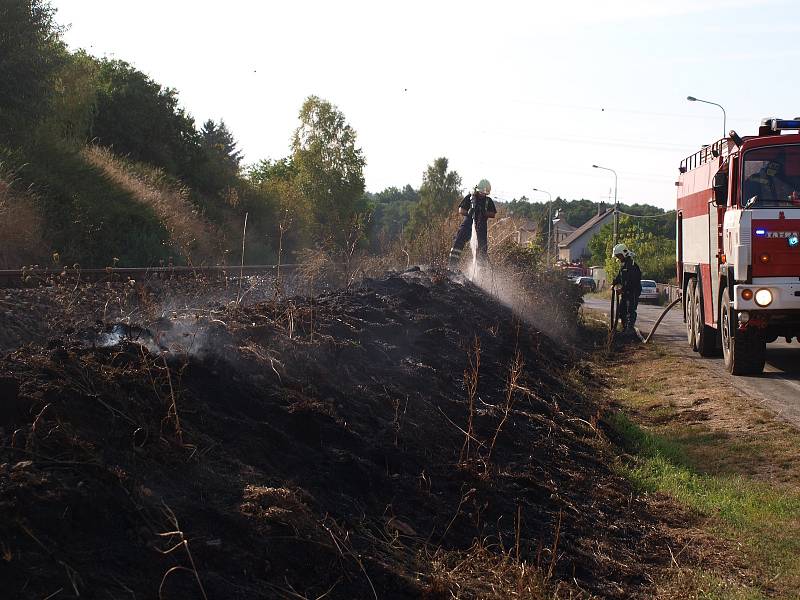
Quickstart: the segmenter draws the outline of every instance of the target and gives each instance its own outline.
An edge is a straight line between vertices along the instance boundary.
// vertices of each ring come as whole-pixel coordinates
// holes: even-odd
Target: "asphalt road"
[[[773,412],[800,428],[800,344],[780,341],[767,345],[766,364],[763,375],[755,377],[731,376],[725,369],[722,358],[703,358],[689,348],[680,302],[663,319],[651,341],[671,345],[682,355],[701,364],[710,371],[724,377],[739,392],[756,399]],[[638,311],[637,326],[645,338],[654,324],[664,307],[639,304]],[[593,298],[585,298],[585,307],[608,314],[610,309],[610,301]]]

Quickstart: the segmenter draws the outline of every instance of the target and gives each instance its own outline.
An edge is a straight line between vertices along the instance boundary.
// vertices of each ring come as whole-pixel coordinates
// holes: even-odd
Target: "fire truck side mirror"
[[[720,171],[715,174],[713,180],[714,200],[715,206],[724,206],[727,204],[728,182],[728,172]]]

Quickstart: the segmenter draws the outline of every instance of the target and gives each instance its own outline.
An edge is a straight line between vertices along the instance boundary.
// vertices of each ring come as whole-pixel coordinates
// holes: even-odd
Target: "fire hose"
[[[610,317],[610,334],[612,338],[616,332],[618,322],[620,317],[619,312],[620,296],[615,288],[612,287]],[[666,315],[668,311],[672,309],[683,297],[679,296],[666,306],[654,324],[647,337],[643,339],[643,343],[648,343],[652,337],[661,322]]]

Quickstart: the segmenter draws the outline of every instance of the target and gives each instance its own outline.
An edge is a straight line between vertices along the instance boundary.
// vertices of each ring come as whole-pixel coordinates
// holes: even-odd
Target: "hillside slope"
[[[654,520],[626,482],[612,472],[608,445],[595,426],[600,409],[584,392],[588,375],[575,355],[524,323],[471,284],[416,270],[367,281],[354,289],[215,313],[214,319],[163,321],[156,331],[109,324],[74,333],[41,347],[23,347],[0,360],[0,509],[6,517],[0,523],[0,586],[19,598],[42,598],[61,589],[64,597],[90,597],[237,598],[279,597],[386,598],[589,597],[646,597],[666,546]]]

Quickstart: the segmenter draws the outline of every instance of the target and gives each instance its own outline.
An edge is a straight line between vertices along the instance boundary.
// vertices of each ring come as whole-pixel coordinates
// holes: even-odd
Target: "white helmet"
[[[617,243],[613,248],[612,253],[612,257],[617,257],[615,256],[621,255],[626,258],[630,256],[630,257],[634,257],[634,253],[630,250],[627,247],[624,243]]]
[[[491,184],[487,179],[483,179],[475,186],[475,190],[487,196],[491,191]]]

